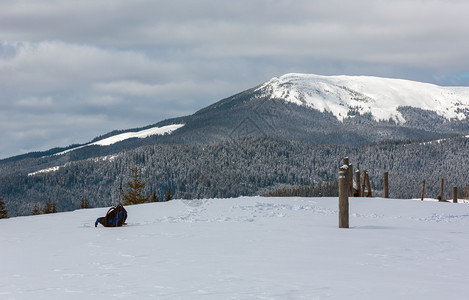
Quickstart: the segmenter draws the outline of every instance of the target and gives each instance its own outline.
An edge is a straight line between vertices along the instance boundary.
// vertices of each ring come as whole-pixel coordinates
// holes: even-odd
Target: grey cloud
[[[469,28],[466,24],[469,17],[469,1],[417,0],[378,1],[366,0],[349,1],[341,0],[320,1],[302,0],[260,0],[256,1],[182,0],[151,1],[147,0],[65,1],[4,0],[0,4],[0,115],[1,134],[0,158],[28,151],[86,141],[113,129],[142,126],[167,118],[188,114],[218,100],[287,72],[302,72],[323,74],[370,75],[404,78],[444,84],[469,84],[469,78],[462,76],[469,70],[468,45]]]

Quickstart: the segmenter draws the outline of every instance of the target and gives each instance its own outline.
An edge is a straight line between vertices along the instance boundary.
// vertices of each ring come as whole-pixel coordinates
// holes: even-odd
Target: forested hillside
[[[381,195],[383,171],[389,171],[391,197],[399,198],[420,197],[421,180],[427,180],[427,197],[436,197],[439,193],[439,182],[443,176],[446,186],[445,195],[449,198],[450,186],[464,187],[469,183],[469,161],[463,158],[469,155],[469,138],[453,138],[435,142],[393,142],[362,146],[332,145],[315,145],[276,138],[249,138],[210,145],[162,145],[146,146],[114,155],[66,163],[53,171],[37,173],[33,175],[9,175],[0,177],[0,190],[11,215],[29,215],[36,204],[43,207],[46,202],[56,202],[58,210],[66,211],[78,208],[83,198],[87,199],[92,207],[108,206],[118,201],[120,183],[124,186],[131,176],[130,169],[137,163],[142,169],[141,179],[145,181],[147,194],[156,192],[161,200],[170,187],[175,197],[188,199],[265,194],[282,187],[310,185],[314,183],[335,181],[342,157],[348,156],[353,164],[358,163],[369,172],[375,196]]]

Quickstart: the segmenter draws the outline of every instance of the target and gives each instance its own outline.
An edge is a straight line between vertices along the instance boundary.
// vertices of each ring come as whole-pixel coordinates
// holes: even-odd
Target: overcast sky
[[[87,142],[97,136],[116,129],[127,129],[152,124],[167,118],[187,115],[221,99],[255,86],[273,77],[292,72],[310,73],[324,75],[368,75],[408,79],[444,85],[469,85],[469,0],[408,0],[404,1],[358,0],[240,0],[234,1],[212,0],[104,0],[72,0],[1,0],[0,6],[0,158],[77,143]]]

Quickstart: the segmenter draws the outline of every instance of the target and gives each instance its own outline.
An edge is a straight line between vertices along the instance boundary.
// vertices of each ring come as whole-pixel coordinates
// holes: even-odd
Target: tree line
[[[352,161],[360,162],[361,169],[368,171],[374,195],[381,196],[383,185],[383,171],[389,171],[390,198],[419,198],[422,179],[427,181],[426,193],[436,197],[439,193],[439,180],[444,176],[447,186],[465,187],[468,183],[469,161],[464,159],[469,153],[468,138],[453,138],[438,142],[388,142],[362,146],[332,145],[317,145],[278,138],[257,137],[222,142],[209,145],[188,145],[166,144],[150,145],[108,156],[66,163],[57,170],[29,176],[23,173],[0,177],[0,185],[10,215],[30,215],[35,205],[43,206],[49,201],[55,202],[60,212],[80,208],[82,199],[86,198],[91,207],[103,207],[117,204],[122,197],[121,185],[127,183],[124,187],[126,194],[131,188],[128,183],[135,184],[133,188],[139,189],[144,201],[164,200],[169,192],[172,197],[180,199],[220,198],[267,194],[281,188],[316,185],[320,183],[335,182],[341,159],[347,155]],[[135,177],[146,185],[138,187]],[[446,189],[445,193],[448,198],[451,189]]]

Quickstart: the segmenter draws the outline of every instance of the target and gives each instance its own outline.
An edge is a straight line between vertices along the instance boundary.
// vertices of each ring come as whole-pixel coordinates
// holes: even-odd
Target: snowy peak
[[[406,80],[382,78],[365,76],[322,76],[310,74],[303,74],[291,73],[270,80],[257,89],[273,99],[282,99],[289,102],[323,111],[330,112],[341,121],[345,118],[357,114],[371,114],[376,121],[391,119],[399,123],[405,123],[405,119],[398,110],[399,107],[412,107],[432,111],[447,119],[466,119],[469,115],[469,87],[445,87]]]

